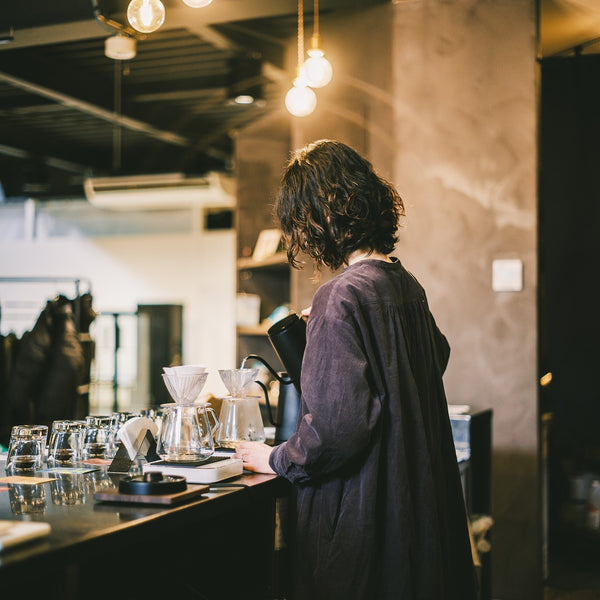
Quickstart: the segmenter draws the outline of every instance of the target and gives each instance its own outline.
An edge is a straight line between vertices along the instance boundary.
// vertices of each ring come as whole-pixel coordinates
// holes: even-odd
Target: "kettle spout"
[[[280,376],[268,363],[265,359],[258,355],[253,354],[249,354],[243,359],[241,364],[241,368],[243,368],[248,360],[252,360],[260,362],[264,365],[275,379],[284,384],[288,384],[292,383],[292,379],[285,373]]]

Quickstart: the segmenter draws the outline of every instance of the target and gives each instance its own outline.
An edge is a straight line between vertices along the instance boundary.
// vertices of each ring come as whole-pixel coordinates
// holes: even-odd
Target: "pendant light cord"
[[[319,33],[319,4],[318,0],[314,0],[314,16],[313,35],[318,37]]]
[[[297,67],[298,75],[300,74],[300,70],[303,63],[304,57],[304,34],[303,11],[303,0],[298,0],[298,62]]]

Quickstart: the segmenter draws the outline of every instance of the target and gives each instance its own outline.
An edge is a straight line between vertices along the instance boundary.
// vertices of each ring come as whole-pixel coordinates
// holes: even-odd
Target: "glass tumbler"
[[[79,473],[63,472],[53,474],[54,479],[50,482],[51,488],[52,503],[55,505],[69,506],[82,504],[84,500],[84,481],[83,474]]]
[[[9,442],[6,464],[6,469],[7,473],[17,473],[34,471],[42,468],[45,460],[48,429],[47,425],[33,425],[25,424],[12,426]]]
[[[84,436],[82,454],[82,459],[86,460],[95,459],[106,459],[110,457],[112,446],[112,417],[104,415],[100,416],[90,415],[85,418]]]
[[[47,462],[49,466],[65,466],[72,465],[81,460],[85,422],[73,420],[55,420],[52,424],[49,440]]]
[[[13,484],[9,484],[9,499],[11,511],[16,515],[31,514],[40,514],[45,512],[46,508],[46,494],[45,485]]]

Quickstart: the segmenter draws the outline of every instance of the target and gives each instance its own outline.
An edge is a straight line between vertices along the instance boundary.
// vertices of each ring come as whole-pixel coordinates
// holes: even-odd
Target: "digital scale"
[[[136,457],[144,457],[147,462],[142,466],[143,473],[159,472],[166,476],[175,476],[184,477],[189,484],[211,484],[241,475],[243,471],[243,460],[232,457],[233,450],[218,449],[208,459],[198,462],[177,463],[160,460],[156,450],[156,442],[155,437],[157,426],[145,417],[136,417],[126,422],[119,432],[120,441],[118,450],[108,470],[115,473],[127,473]]]
[[[160,472],[164,475],[182,476],[190,483],[208,484],[217,482],[241,475],[243,472],[243,461],[240,459],[232,458],[228,455],[219,455],[217,454],[200,463],[183,464],[181,463],[171,463],[161,460],[148,463],[143,465],[143,472]]]

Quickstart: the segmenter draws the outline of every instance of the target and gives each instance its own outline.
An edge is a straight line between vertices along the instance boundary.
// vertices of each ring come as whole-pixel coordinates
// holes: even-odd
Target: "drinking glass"
[[[88,415],[85,420],[85,425],[82,455],[83,460],[98,459],[105,459],[110,457],[112,445],[112,430],[111,423],[113,418],[109,415]]]
[[[85,422],[73,420],[55,420],[52,424],[48,446],[48,455],[47,460],[48,466],[64,466],[73,465],[81,460]]]
[[[25,424],[12,426],[9,442],[6,464],[6,469],[7,473],[17,473],[34,471],[43,467],[46,451],[46,444],[48,429],[47,425],[34,425]]]
[[[9,501],[11,510],[15,515],[28,514],[44,513],[46,509],[46,496],[45,485],[33,484],[9,484]]]
[[[82,504],[84,500],[84,478],[82,473],[60,472],[53,475],[54,479],[50,482],[51,488],[52,504],[59,505],[69,506]]]

